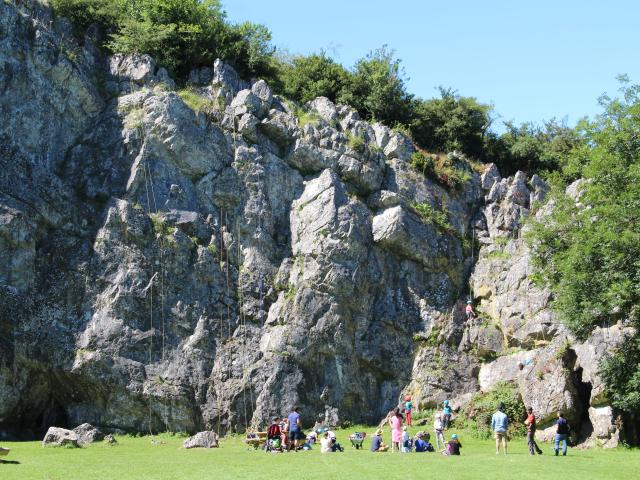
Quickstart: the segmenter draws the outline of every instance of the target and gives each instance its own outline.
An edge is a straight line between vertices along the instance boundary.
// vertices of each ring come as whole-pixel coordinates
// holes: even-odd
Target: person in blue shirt
[[[557,416],[558,418],[556,422],[556,433],[554,441],[554,447],[555,455],[558,456],[559,450],[560,442],[563,442],[563,456],[566,456],[567,452],[567,446],[570,429],[567,421],[564,417],[562,412],[558,412]]]
[[[503,412],[505,408],[503,403],[500,403],[498,407],[496,412],[492,416],[491,428],[495,435],[496,445],[496,454],[499,454],[500,443],[502,440],[504,454],[507,455],[507,441],[508,419],[507,415]]]
[[[453,412],[448,400],[444,400],[443,405],[442,418],[442,422],[443,430],[447,430],[449,428],[451,421],[452,414]]]
[[[304,439],[304,436],[302,432],[302,426],[298,407],[294,407],[292,412],[288,415],[289,427],[289,449],[294,449],[292,450],[297,451],[299,441]]]

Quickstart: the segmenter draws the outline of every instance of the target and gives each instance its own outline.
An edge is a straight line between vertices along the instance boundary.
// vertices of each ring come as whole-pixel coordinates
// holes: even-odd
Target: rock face
[[[43,447],[47,447],[51,446],[58,447],[79,447],[79,437],[75,432],[61,428],[55,427],[50,427],[44,437],[42,443]]]
[[[145,54],[102,58],[88,38],[76,45],[66,20],[53,18],[47,7],[19,7],[0,2],[0,111],[0,331],[0,437],[41,433],[51,424],[72,425],[87,421],[108,431],[202,431],[230,432],[263,425],[298,404],[309,423],[321,413],[335,426],[344,421],[375,423],[410,392],[418,405],[433,405],[448,397],[460,403],[501,379],[517,382],[526,401],[535,402],[546,422],[555,408],[568,408],[576,421],[591,423],[594,437],[613,445],[618,433],[594,361],[625,334],[622,326],[596,332],[590,341],[565,347],[568,334],[548,308],[550,293],[531,286],[528,251],[519,234],[523,219],[548,188],[539,178],[502,178],[493,165],[457,190],[448,190],[410,167],[411,140],[383,125],[364,122],[352,108],[319,98],[305,106],[309,115],[302,123],[264,81],[245,82],[223,61],[191,73],[188,83],[210,108],[206,114],[193,111],[174,90],[166,72]],[[447,211],[450,228],[442,228],[421,218],[414,204]],[[472,295],[478,303],[482,318],[468,323],[462,312],[470,274]],[[532,359],[525,369],[514,371],[513,361]],[[482,244],[479,252],[468,247],[474,239]],[[603,350],[603,338],[613,342]]]
[[[211,431],[203,431],[205,432],[200,432],[184,441],[183,448],[187,449],[194,448],[215,448],[219,446],[219,442],[218,437],[216,433]]]

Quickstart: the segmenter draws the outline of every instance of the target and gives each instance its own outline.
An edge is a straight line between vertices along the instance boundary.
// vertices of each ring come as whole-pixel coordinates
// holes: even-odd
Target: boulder
[[[236,116],[241,116],[248,113],[255,114],[259,112],[262,107],[261,99],[249,89],[239,91],[230,104]]]
[[[110,73],[121,82],[125,82],[130,81],[140,86],[149,84],[153,78],[156,70],[156,64],[154,59],[150,56],[146,54],[116,54],[109,58]]]
[[[68,447],[79,447],[79,436],[73,431],[57,427],[50,427],[44,437],[42,443],[43,447],[54,446],[59,447],[63,446]]]
[[[73,429],[73,432],[77,435],[79,444],[84,445],[96,442],[97,441],[102,441],[105,437],[104,433],[89,423],[85,423],[80,425]]]
[[[219,447],[219,441],[218,436],[215,432],[211,431],[204,431],[196,434],[192,436],[185,440],[183,444],[183,448],[187,449],[196,448],[215,448]]]

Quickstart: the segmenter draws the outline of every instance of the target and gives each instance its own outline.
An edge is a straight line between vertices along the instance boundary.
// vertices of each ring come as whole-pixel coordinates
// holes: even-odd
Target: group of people
[[[507,454],[509,419],[505,412],[505,406],[501,402],[492,417],[491,428],[495,435],[496,455],[500,454],[500,445],[502,444],[504,454]],[[557,412],[557,419],[555,423],[556,431],[554,438],[554,451],[556,456],[559,456],[560,444],[562,444],[562,455],[566,456],[567,452],[570,429],[569,425],[562,412]],[[536,426],[536,418],[531,407],[527,408],[527,417],[524,423],[527,429],[527,442],[530,455],[542,455],[543,451],[538,446],[535,439]]]
[[[434,421],[434,428],[436,439],[436,449],[430,442],[430,433],[421,431],[411,438],[406,427],[411,425],[411,398],[406,396],[404,405],[407,416],[407,426],[404,425],[404,418],[398,407],[390,414],[387,421],[391,430],[391,447],[385,445],[382,439],[383,429],[378,429],[374,434],[371,446],[371,452],[378,452],[394,451],[406,453],[413,451],[418,453],[425,452],[432,452],[437,450],[446,455],[460,455],[460,450],[462,446],[457,434],[452,434],[449,442],[445,440],[444,431],[449,426],[452,414],[452,410],[448,401],[444,402],[442,411],[435,412]]]
[[[337,441],[336,434],[320,423],[322,422],[317,422],[313,430],[307,435],[303,433],[300,411],[299,407],[294,407],[291,413],[285,418],[274,418],[272,423],[267,430],[267,438],[265,446],[265,450],[271,452],[276,452],[306,450],[311,450],[314,444],[319,443],[321,452],[324,453],[343,451],[345,450]]]
[[[449,441],[445,440],[445,431],[450,425],[453,412],[449,401],[445,400],[441,409],[435,412],[433,425],[435,436],[436,448],[430,442],[430,434],[425,431],[418,432],[413,438],[409,435],[407,426],[411,426],[411,414],[412,406],[410,397],[405,397],[404,407],[407,425],[404,425],[405,419],[398,407],[389,414],[387,422],[391,430],[391,446],[386,445],[382,438],[383,431],[381,427],[374,433],[371,444],[371,452],[393,451],[407,453],[414,451],[418,453],[438,451],[446,455],[460,455],[461,443],[457,434],[452,434]],[[275,418],[267,430],[267,442],[265,447],[266,451],[302,450],[310,450],[314,444],[319,443],[321,452],[326,453],[344,451],[344,449],[337,441],[335,433],[318,421],[309,435],[303,433],[299,407],[295,407],[286,418]],[[491,429],[494,434],[497,455],[502,447],[503,454],[507,454],[508,442],[509,417],[505,412],[505,404],[500,403],[491,420]],[[557,457],[562,444],[562,454],[566,456],[570,431],[569,425],[562,412],[558,412],[555,424],[556,430],[554,441],[554,452]],[[533,410],[530,406],[527,410],[527,417],[524,423],[527,429],[527,441],[530,455],[543,454],[535,439],[537,424]]]

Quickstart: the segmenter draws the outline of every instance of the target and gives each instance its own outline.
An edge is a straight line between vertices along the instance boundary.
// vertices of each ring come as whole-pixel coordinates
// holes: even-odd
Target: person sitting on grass
[[[412,449],[413,445],[413,442],[407,430],[407,426],[403,426],[402,429],[403,431],[401,439],[401,452],[404,453],[410,453]]]
[[[383,429],[377,429],[372,438],[371,451],[374,452],[388,452],[389,447],[383,443],[382,437]]]
[[[333,453],[332,442],[328,431],[325,431],[322,435],[320,442],[321,448],[321,453]]]
[[[429,452],[433,452],[435,447],[429,442],[430,436],[428,432],[423,432],[421,431],[416,434],[414,445],[416,453]],[[444,446],[444,440],[443,443]]]
[[[448,456],[455,455],[460,455],[460,450],[462,447],[461,443],[458,438],[457,434],[452,434],[451,439],[447,444],[446,448],[443,452],[443,454]]]

